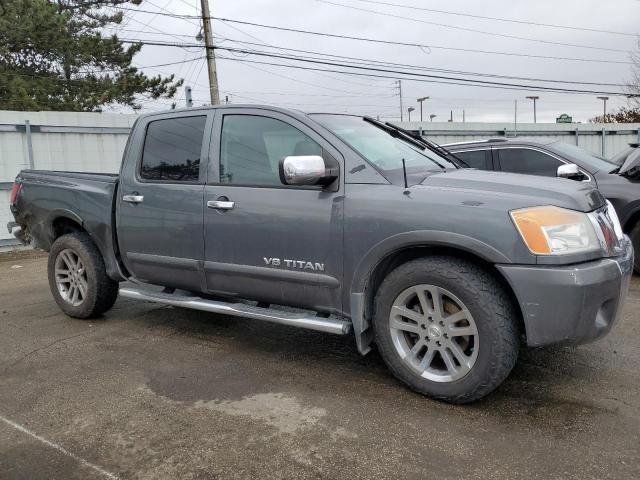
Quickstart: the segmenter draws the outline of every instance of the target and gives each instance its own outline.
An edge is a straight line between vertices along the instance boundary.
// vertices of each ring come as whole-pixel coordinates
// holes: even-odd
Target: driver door
[[[341,309],[340,287],[342,280],[344,182],[342,177],[333,191],[314,186],[287,186],[281,182],[278,169],[279,160],[288,155],[317,155],[327,151],[338,160],[342,174],[344,164],[341,155],[311,128],[289,115],[263,109],[225,108],[216,115],[209,172],[204,194],[205,272],[207,288],[210,292],[241,297],[270,303],[333,311]]]

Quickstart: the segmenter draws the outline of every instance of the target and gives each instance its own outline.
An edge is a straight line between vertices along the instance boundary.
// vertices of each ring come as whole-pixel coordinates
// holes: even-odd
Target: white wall
[[[397,124],[406,129],[416,131],[423,130],[423,135],[439,144],[453,143],[480,139],[505,137],[505,131],[508,136],[513,136],[516,132],[519,137],[529,137],[559,140],[567,143],[576,144],[588,151],[597,154],[602,154],[602,130],[605,129],[605,156],[610,157],[627,147],[629,142],[640,142],[640,124],[550,124],[546,123],[528,124],[518,124],[516,130],[513,123],[460,123],[402,122]]]
[[[11,238],[6,228],[6,223],[12,220],[8,205],[10,184],[21,169],[30,168],[27,138],[24,125],[26,120],[30,121],[34,169],[45,169],[69,171],[92,171],[110,173],[118,173],[127,138],[127,133],[137,116],[132,115],[64,112],[24,112],[0,111],[0,246]],[[100,128],[100,133],[86,133],[92,131]],[[40,128],[55,130],[46,132]]]

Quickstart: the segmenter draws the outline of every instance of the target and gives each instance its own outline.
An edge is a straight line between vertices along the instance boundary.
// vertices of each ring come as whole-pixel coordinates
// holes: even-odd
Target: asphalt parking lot
[[[25,252],[15,255],[0,255],[0,478],[48,479],[129,478],[151,479],[304,478],[479,478],[640,479],[640,279],[634,278],[622,323],[604,340],[588,346],[524,351],[508,382],[486,400],[470,406],[453,406],[429,400],[407,390],[393,379],[376,353],[360,358],[351,339],[239,319],[120,299],[104,318],[91,321],[72,320],[61,313],[48,291],[45,256]]]

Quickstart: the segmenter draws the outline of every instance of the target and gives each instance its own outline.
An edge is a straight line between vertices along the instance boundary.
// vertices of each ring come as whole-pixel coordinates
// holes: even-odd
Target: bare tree
[[[637,108],[640,107],[640,38],[638,41],[638,47],[636,51],[631,54],[631,59],[633,63],[633,71],[631,81],[629,87],[630,98],[629,100],[630,106]]]

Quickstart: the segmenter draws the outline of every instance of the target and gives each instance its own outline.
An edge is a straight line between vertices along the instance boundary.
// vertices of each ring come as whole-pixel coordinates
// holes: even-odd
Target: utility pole
[[[604,107],[603,110],[603,123],[606,119],[606,114],[607,108],[606,110],[607,101],[610,98],[607,96],[598,96],[597,99],[602,100],[603,100]]]
[[[537,118],[536,103],[539,98],[539,96],[528,96],[525,98],[532,100],[533,100],[533,107],[534,119],[534,123],[537,123]]]
[[[211,28],[209,7],[208,0],[201,0],[201,5],[203,26],[205,41],[206,55],[208,70],[211,104],[216,105],[220,103],[218,85],[214,48],[212,32]]]
[[[403,119],[403,108],[402,91],[402,87],[401,80],[397,80],[397,83],[399,91],[400,114],[400,120],[402,123]]]
[[[517,100],[515,100],[514,103],[514,132],[517,136]]]
[[[420,105],[420,120],[422,123],[423,119],[423,103],[424,101],[429,99],[431,97],[426,96],[424,97],[418,98],[417,101]]]
[[[411,112],[415,110],[415,108],[413,107],[408,107],[407,112],[408,110],[408,120],[410,123],[411,119]]]
[[[452,123],[453,121],[453,110],[450,110],[450,117],[449,122]]]

